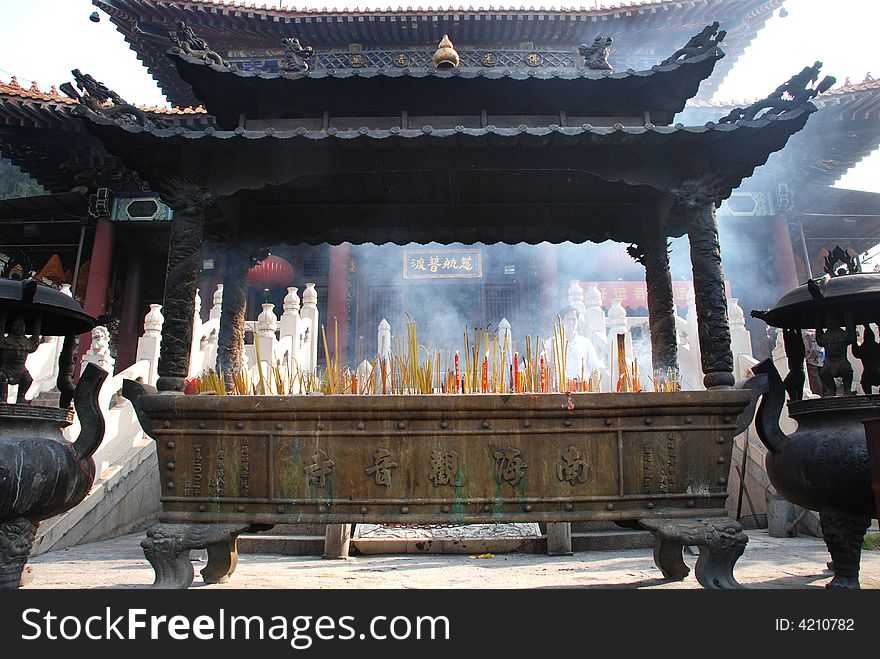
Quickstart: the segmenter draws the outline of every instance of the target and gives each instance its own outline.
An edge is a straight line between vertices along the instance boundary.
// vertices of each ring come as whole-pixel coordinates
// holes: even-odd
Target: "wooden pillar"
[[[698,331],[704,384],[707,389],[732,387],[735,382],[724,280],[714,202],[702,200],[688,205],[688,230],[697,316]]]
[[[349,323],[348,312],[348,304],[350,247],[348,243],[330,246],[327,315],[325,322],[327,330],[327,338],[331,346],[336,339],[333,334],[335,328],[338,333],[338,345],[339,353],[335,359],[340,359],[342,363],[348,363],[347,340]]]
[[[671,203],[667,200],[646,218],[643,225],[643,239],[640,247],[641,259],[646,271],[647,298],[651,339],[653,372],[679,371],[677,355],[677,335],[675,321],[675,310],[671,275],[670,271],[666,225]]]
[[[788,214],[776,214],[771,219],[771,238],[773,242],[775,259],[776,281],[780,296],[799,285],[792,244],[788,226]]]
[[[217,364],[223,378],[227,391],[232,391],[233,387],[232,373],[240,370],[242,366],[247,299],[248,298],[247,277],[248,271],[259,260],[266,257],[267,250],[258,248],[252,245],[229,243],[225,253],[222,278],[223,290],[217,353]]]
[[[117,358],[116,365],[117,370],[122,370],[135,362],[137,349],[137,343],[143,321],[144,311],[142,307],[142,280],[144,259],[142,252],[134,251],[127,256],[126,277],[124,287],[124,296],[120,321]]]
[[[196,292],[201,261],[201,246],[203,238],[205,207],[209,199],[203,190],[191,183],[174,181],[161,191],[161,198],[173,211],[163,306],[164,323],[159,358],[157,387],[160,391],[182,393],[189,366]]]

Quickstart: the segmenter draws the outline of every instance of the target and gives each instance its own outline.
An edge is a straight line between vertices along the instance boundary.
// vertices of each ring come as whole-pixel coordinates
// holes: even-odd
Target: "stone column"
[[[159,362],[157,388],[161,391],[182,393],[189,368],[196,292],[201,261],[205,208],[210,198],[204,190],[189,182],[177,180],[166,182],[161,191],[161,198],[173,211],[169,252],[163,306],[164,323]]]
[[[231,391],[233,387],[232,373],[241,370],[244,343],[245,317],[247,298],[247,272],[260,258],[264,258],[266,250],[260,250],[252,245],[230,244],[226,250],[223,268],[222,297],[218,343],[217,365],[222,375],[227,391]]]
[[[703,199],[689,202],[687,210],[689,243],[692,266],[702,370],[706,388],[729,387],[734,385],[733,362],[727,306],[714,202]]]
[[[673,291],[669,263],[668,243],[666,233],[666,220],[670,207],[668,203],[663,205],[653,217],[647,217],[643,225],[643,237],[638,249],[640,253],[637,259],[644,265],[646,273],[647,295],[651,340],[653,371],[657,372],[678,371],[677,340]]]

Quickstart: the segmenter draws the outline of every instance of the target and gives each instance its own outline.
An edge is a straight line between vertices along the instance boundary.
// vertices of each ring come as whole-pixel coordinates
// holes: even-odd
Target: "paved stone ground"
[[[391,589],[562,588],[692,589],[700,587],[692,573],[681,582],[664,582],[653,562],[651,550],[632,550],[581,552],[567,558],[528,554],[499,554],[489,558],[476,558],[465,555],[424,555],[360,556],[334,561],[309,556],[241,555],[237,570],[228,584],[204,585],[198,575],[201,564],[197,560],[194,587],[216,589],[245,588]],[[133,535],[49,553],[29,560],[34,578],[26,589],[79,588],[147,588],[153,581],[153,572],[138,545],[144,534]],[[744,555],[738,562],[734,573],[739,582],[748,588],[822,589],[832,576],[825,566],[829,558],[822,539],[811,537],[771,538],[765,530],[753,530]],[[863,589],[880,589],[880,551],[867,551],[862,554],[860,579]],[[697,556],[685,555],[685,560],[692,569]]]

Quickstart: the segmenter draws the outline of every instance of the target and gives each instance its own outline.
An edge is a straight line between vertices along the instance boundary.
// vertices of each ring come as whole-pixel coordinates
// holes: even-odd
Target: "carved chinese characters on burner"
[[[238,494],[241,497],[250,497],[249,461],[250,454],[249,447],[249,443],[247,438],[242,438],[240,445],[240,464]]]
[[[459,457],[456,452],[443,449],[434,449],[431,453],[431,474],[429,478],[435,487],[446,485],[457,487],[461,485],[463,481],[459,468]]]
[[[192,468],[191,479],[184,483],[184,495],[198,497],[202,496],[202,478],[203,474],[202,455],[202,446],[199,444],[193,444],[193,464]]]
[[[588,471],[588,467],[587,463],[582,457],[579,451],[573,446],[569,446],[562,454],[562,458],[557,464],[557,476],[560,481],[566,481],[572,485],[585,482]]]
[[[304,468],[304,471],[308,476],[310,484],[320,487],[324,487],[326,483],[326,476],[330,475],[335,465],[334,460],[329,460],[326,452],[319,448],[312,457],[314,463]]]
[[[524,460],[520,450],[512,447],[508,447],[503,450],[499,449],[494,451],[493,458],[495,461],[495,467],[496,481],[499,483],[506,482],[515,487],[525,475],[525,471],[528,466]]]
[[[399,464],[392,460],[393,459],[389,450],[382,448],[378,448],[374,453],[374,465],[365,469],[366,475],[375,475],[375,481],[377,485],[391,486],[392,469],[396,468]]]
[[[211,484],[211,491],[210,496],[214,498],[218,498],[225,495],[226,476],[225,465],[225,455],[223,449],[219,449],[216,458],[216,470],[214,478]]]
[[[660,478],[660,493],[675,492],[677,484],[677,468],[676,439],[674,433],[667,433],[665,439],[666,439],[667,457],[665,468],[661,471]]]

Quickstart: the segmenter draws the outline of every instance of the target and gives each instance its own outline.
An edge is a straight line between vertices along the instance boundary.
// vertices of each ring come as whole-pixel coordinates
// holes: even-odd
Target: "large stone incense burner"
[[[15,588],[21,584],[26,562],[40,521],[75,507],[87,494],[95,476],[95,464],[91,457],[104,437],[104,422],[96,399],[107,373],[90,363],[74,389],[72,380],[74,336],[92,328],[95,322],[71,297],[34,281],[0,280],[0,321],[4,334],[0,341],[0,486],[0,588]],[[33,381],[25,366],[26,356],[38,348],[41,336],[66,336],[60,358],[57,386],[61,392],[61,406],[57,409],[30,405],[24,397]],[[65,440],[59,431],[72,422],[71,400],[75,405],[81,425],[80,435],[73,444]],[[18,385],[17,403],[5,403],[9,385]]]
[[[215,126],[182,126],[134,108],[92,77],[73,71],[79,90],[66,86],[87,131],[153,186],[173,212],[163,312],[165,316],[156,395],[133,383],[127,388],[145,427],[158,443],[163,495],[161,521],[142,543],[160,586],[187,587],[193,578],[188,549],[207,547],[206,581],[224,580],[235,567],[235,537],[255,525],[295,522],[450,522],[605,519],[639,522],[656,533],[655,558],[667,577],[683,578],[682,546],[700,545],[697,578],[706,587],[735,587],[731,569],[747,541],[738,523],[722,516],[733,436],[749,422],[754,392],[736,390],[715,207],[806,124],[816,107],[809,100],[833,86],[834,78],[820,76],[821,62],[806,67],[759,102],[694,128],[671,123],[724,55],[720,45],[727,34],[715,21],[649,70],[613,71],[608,36],[578,50],[584,60],[567,72],[462,69],[449,34],[426,68],[379,69],[368,77],[310,69],[311,48],[289,35],[279,73],[253,73],[229,64],[184,24],[177,25],[167,57],[217,122]],[[667,239],[688,236],[705,392],[595,394],[423,396],[184,397],[202,244],[207,238],[225,246],[217,367],[227,379],[242,369],[248,265],[274,243],[465,243],[621,242],[645,269],[653,371],[678,374],[677,335]],[[317,316],[311,316],[310,336],[318,337]]]
[[[385,522],[408,523],[464,523],[596,520],[643,520],[649,529],[666,529],[657,563],[669,577],[688,574],[681,557],[682,540],[658,519],[690,518],[682,524],[704,539],[684,544],[710,544],[697,569],[699,580],[709,587],[734,586],[732,567],[747,541],[733,522],[694,522],[694,518],[724,518],[732,439],[750,423],[755,400],[750,392],[737,390],[690,392],[611,394],[372,396],[292,396],[284,397],[135,395],[131,383],[127,393],[134,398],[141,422],[157,443],[162,483],[162,523],[144,543],[162,585],[187,586],[193,577],[186,549],[206,544],[213,558],[202,575],[209,581],[227,577],[234,567],[234,536],[254,524]]]
[[[820,277],[784,295],[771,311],[752,313],[771,325],[785,329],[790,372],[784,382],[771,360],[767,360],[752,370],[758,375],[745,386],[764,391],[756,419],[758,434],[768,449],[766,463],[768,475],[775,488],[788,500],[819,513],[825,541],[831,555],[834,577],[827,586],[833,588],[859,588],[858,575],[862,540],[872,518],[878,515],[872,495],[864,421],[880,416],[880,395],[873,393],[880,354],[869,324],[880,319],[880,273]],[[805,345],[801,337],[801,329],[817,329],[817,342],[825,348],[825,364],[819,371],[823,384],[823,395],[819,398],[803,399]],[[847,358],[848,347],[863,360],[862,395],[853,391],[853,369]],[[779,420],[787,390],[789,395],[788,413],[798,424],[798,430],[788,437],[780,429]],[[866,328],[861,343],[857,342],[855,329],[858,324]]]

